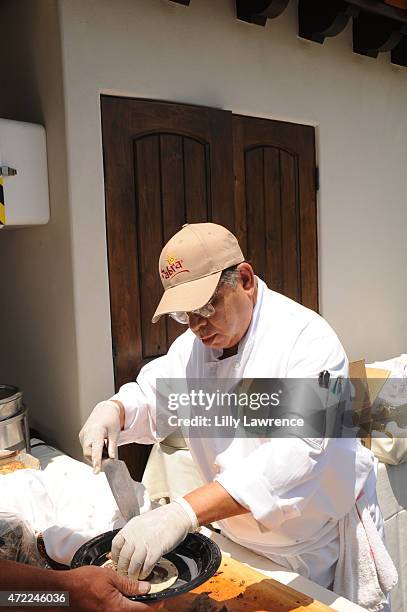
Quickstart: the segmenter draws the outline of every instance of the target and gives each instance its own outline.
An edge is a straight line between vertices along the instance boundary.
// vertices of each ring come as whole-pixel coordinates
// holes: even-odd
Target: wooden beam
[[[390,51],[399,43],[402,37],[405,25],[393,19],[383,17],[379,15],[366,12],[361,12],[359,16],[353,20],[353,52],[375,58],[377,57],[379,52]]]
[[[268,18],[274,18],[280,15],[284,11],[290,0],[236,0],[236,15],[238,19],[251,23],[263,26],[265,26]]]
[[[349,0],[349,4],[350,3],[358,7],[364,11],[392,19],[403,23],[407,23],[407,11],[401,9],[394,6],[387,4],[381,0]]]
[[[385,3],[392,6],[399,8],[403,10],[407,10],[407,0],[384,0]]]
[[[403,36],[399,43],[395,46],[391,52],[391,62],[394,64],[407,67],[407,36]]]
[[[323,44],[326,37],[330,37],[338,35],[346,26],[350,18],[358,15],[359,11],[358,7],[355,7],[344,0],[299,0],[298,9],[298,15],[299,37]]]

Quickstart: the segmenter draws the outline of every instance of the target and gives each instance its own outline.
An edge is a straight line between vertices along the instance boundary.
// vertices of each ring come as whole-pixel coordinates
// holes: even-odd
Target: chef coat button
[[[234,367],[236,368],[234,369],[238,369],[240,367],[240,363],[236,363]]]

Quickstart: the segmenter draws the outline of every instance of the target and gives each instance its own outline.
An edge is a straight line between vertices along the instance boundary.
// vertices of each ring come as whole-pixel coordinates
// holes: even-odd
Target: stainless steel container
[[[22,399],[23,395],[21,391],[16,387],[12,385],[0,384],[0,421],[7,419],[14,416],[20,412],[23,408],[23,403]]]
[[[23,394],[18,388],[12,385],[0,384],[0,449],[20,450],[24,450],[29,453],[30,451],[30,439],[27,415],[27,410],[23,403]]]
[[[0,421],[0,449],[20,450],[24,450],[29,453],[31,449],[30,446],[30,438],[27,414],[27,409],[23,408],[17,415],[4,420]]]

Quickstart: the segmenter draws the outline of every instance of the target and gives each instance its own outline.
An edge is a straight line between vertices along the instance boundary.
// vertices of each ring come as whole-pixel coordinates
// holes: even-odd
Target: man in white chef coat
[[[137,442],[152,444],[166,436],[172,430],[157,433],[157,381],[161,379],[226,379],[317,378],[322,371],[329,372],[331,379],[348,376],[348,359],[336,335],[326,321],[314,312],[268,288],[245,260],[235,236],[221,226],[210,223],[186,225],[166,244],[161,253],[159,267],[164,293],[153,317],[153,323],[165,314],[188,326],[188,330],[176,339],[165,356],[157,358],[142,369],[136,381],[126,384],[109,400],[98,403],[80,433],[84,454],[92,460],[95,471],[100,469],[103,443],[107,439],[109,455],[115,458],[118,444]],[[370,514],[381,529],[381,519],[376,499],[373,455],[355,439],[293,437],[287,438],[234,438],[227,441],[211,438],[189,437],[186,442],[206,484],[169,504],[132,519],[113,539],[112,555],[121,573],[144,579],[158,559],[200,526],[215,521],[219,523],[223,533],[236,542],[326,587],[333,587],[340,550],[339,524],[355,505],[355,500],[362,495],[367,496]]]

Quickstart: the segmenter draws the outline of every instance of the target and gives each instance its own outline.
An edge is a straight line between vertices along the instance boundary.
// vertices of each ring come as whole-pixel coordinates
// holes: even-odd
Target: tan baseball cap
[[[200,308],[208,302],[214,293],[220,278],[222,270],[245,261],[239,245],[235,236],[223,226],[212,223],[185,224],[169,241],[162,250],[159,261],[159,273],[164,289],[164,293],[152,319],[153,323],[157,322],[162,315],[174,312],[189,312]]]

